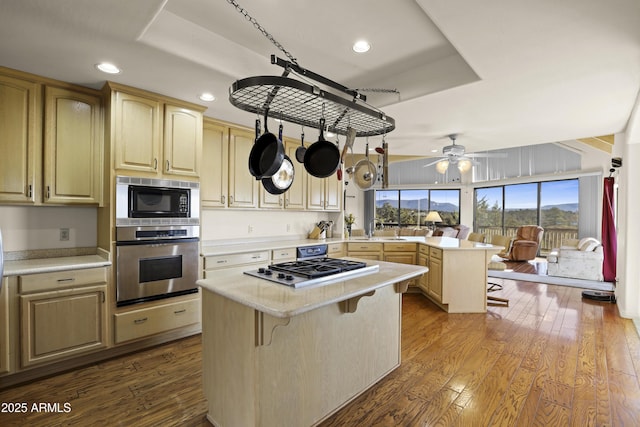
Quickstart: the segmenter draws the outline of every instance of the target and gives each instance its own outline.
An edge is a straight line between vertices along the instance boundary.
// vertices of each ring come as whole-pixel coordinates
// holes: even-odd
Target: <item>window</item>
[[[578,234],[579,198],[579,180],[575,179],[509,185],[483,188],[476,188],[475,196],[474,229],[489,236],[500,234],[511,236],[515,236],[518,226],[533,224],[542,226],[545,230],[540,253],[548,253],[551,249],[560,245],[563,239],[571,238],[576,239]]]
[[[430,210],[437,210],[443,220],[442,225],[459,225],[460,211],[460,190],[425,190],[375,190],[375,216],[377,225],[409,227],[426,226],[425,217]]]

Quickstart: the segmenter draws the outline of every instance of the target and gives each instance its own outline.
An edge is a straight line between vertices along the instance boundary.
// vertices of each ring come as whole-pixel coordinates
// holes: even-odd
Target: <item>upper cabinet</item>
[[[45,127],[44,150],[44,203],[82,204],[99,204],[101,200],[102,176],[103,131],[101,118],[102,106],[100,96],[54,87],[45,87]]]
[[[7,69],[0,68],[0,202],[27,204],[78,204],[99,205],[102,200],[101,185],[102,181],[103,127],[103,114],[100,92]]]
[[[203,107],[163,97],[136,89],[108,82],[105,88],[110,100],[110,137],[113,148],[114,168],[117,174],[153,177],[174,176],[198,178],[200,173],[200,165],[202,150]]]
[[[6,75],[0,70],[0,202],[35,203],[37,199],[36,194],[41,168],[41,145],[42,141],[41,120],[42,115],[41,100],[41,85],[35,82],[21,79]]]
[[[308,175],[307,180],[307,210],[341,211],[342,206],[343,185],[341,181],[337,179],[337,173],[325,178],[319,178]]]
[[[306,180],[307,174],[303,164],[297,161],[295,155],[296,150],[300,145],[299,141],[284,137],[285,152],[292,162],[294,169],[294,179],[287,191],[281,194],[271,194],[260,184],[259,207],[265,209],[280,209],[301,210],[305,209]]]

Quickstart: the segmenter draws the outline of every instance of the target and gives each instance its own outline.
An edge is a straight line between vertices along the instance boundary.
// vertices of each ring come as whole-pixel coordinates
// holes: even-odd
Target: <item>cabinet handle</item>
[[[158,162],[157,158],[154,158],[154,170],[157,170]]]
[[[46,198],[49,199],[50,197],[50,187],[51,186],[47,185],[47,191]]]
[[[100,292],[102,299],[102,303],[105,303],[106,300],[105,293],[104,291],[100,291]]]
[[[224,264],[228,262],[227,260],[219,260],[218,259],[217,264]]]
[[[174,314],[178,315],[177,314],[185,313],[186,311],[186,309],[182,309],[180,310],[174,311]]]
[[[168,172],[170,167],[170,163],[168,159],[166,162],[166,171]]]
[[[223,204],[224,206],[225,202],[225,197],[223,194],[221,197],[221,204]]]
[[[75,278],[67,278],[65,279],[58,279],[57,282],[60,283],[66,283],[75,281]]]
[[[141,324],[147,321],[148,319],[149,318],[145,317],[140,319],[135,319],[134,322],[134,324]]]
[[[28,198],[31,198],[32,196],[32,184],[29,184],[28,186],[28,190],[27,194]]]
[[[229,203],[230,205],[233,204],[233,196],[229,196]]]
[[[282,206],[283,205],[283,201],[282,198],[279,198],[279,206]]]

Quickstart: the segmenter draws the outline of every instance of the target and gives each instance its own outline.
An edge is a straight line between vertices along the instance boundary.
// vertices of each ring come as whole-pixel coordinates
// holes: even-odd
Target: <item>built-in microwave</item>
[[[116,176],[116,226],[181,225],[199,225],[199,183],[188,181]]]

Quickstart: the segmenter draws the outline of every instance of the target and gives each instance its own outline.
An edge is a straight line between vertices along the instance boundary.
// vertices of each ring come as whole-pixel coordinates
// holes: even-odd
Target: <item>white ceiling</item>
[[[351,88],[398,89],[401,95],[366,93],[371,103],[396,120],[396,130],[385,137],[393,154],[430,155],[451,142],[445,136],[454,132],[469,152],[560,141],[623,132],[640,89],[640,1],[636,0],[457,0],[397,0],[393,1],[349,0],[236,0],[297,59],[299,65]],[[206,115],[252,127],[254,115],[235,108],[228,101],[228,89],[235,80],[256,75],[280,75],[283,69],[269,63],[270,54],[288,59],[226,0],[1,0],[0,5],[0,65],[99,89],[107,79],[208,106]],[[93,68],[100,61],[116,62],[124,72],[109,77]],[[373,46],[367,54],[355,54],[350,47],[359,38],[366,38]],[[196,96],[206,90],[218,96],[212,104],[199,101]],[[285,133],[297,136],[300,126],[285,124]]]

